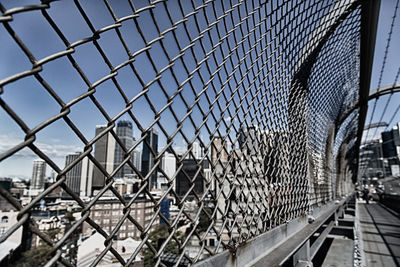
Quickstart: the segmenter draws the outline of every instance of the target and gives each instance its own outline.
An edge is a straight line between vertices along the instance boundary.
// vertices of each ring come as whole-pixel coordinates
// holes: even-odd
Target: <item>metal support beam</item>
[[[400,91],[400,83],[394,83],[396,84],[387,85],[377,88],[369,92],[368,101],[375,99],[377,99],[382,96],[389,94],[399,93]],[[359,102],[360,101],[355,101],[343,112],[337,123],[338,127],[351,115],[354,111],[355,110],[360,107]]]
[[[388,123],[384,122],[379,122],[377,123],[373,123],[368,125],[364,127],[364,130],[366,130],[374,128],[387,127],[388,125]]]
[[[310,240],[307,240],[303,245],[293,256],[293,258],[294,266],[298,267],[303,266],[312,266],[312,264],[311,259],[312,261],[310,246]]]
[[[319,249],[325,240],[328,235],[331,231],[334,225],[335,221],[331,221],[327,227],[324,230],[318,237],[312,245],[310,249],[310,255],[311,259],[313,259],[317,253]],[[335,214],[336,216],[336,213]]]
[[[355,180],[358,175],[359,148],[360,146],[368,108],[368,100],[373,60],[375,47],[377,26],[380,7],[380,0],[367,0],[361,2],[361,36],[360,59],[360,76],[359,99],[359,114],[358,121],[357,138],[355,146],[356,164],[355,173],[353,176],[353,183]]]

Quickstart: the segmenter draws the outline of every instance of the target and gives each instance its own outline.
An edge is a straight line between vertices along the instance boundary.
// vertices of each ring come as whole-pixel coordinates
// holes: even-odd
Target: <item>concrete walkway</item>
[[[359,201],[359,212],[363,243],[367,267],[380,267],[382,266],[389,267],[393,266],[400,267],[400,217],[397,217],[379,204],[371,201],[370,204],[360,203]]]

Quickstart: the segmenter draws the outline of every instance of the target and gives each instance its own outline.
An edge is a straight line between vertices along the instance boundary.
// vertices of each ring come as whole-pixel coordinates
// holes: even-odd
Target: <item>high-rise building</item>
[[[227,141],[222,138],[223,137],[215,137],[212,142],[211,151],[211,161],[213,165],[220,161],[221,162],[227,162],[228,160],[228,152]],[[218,162],[218,157],[219,159],[219,161]]]
[[[389,166],[385,167],[384,161],[382,156],[382,143],[378,140],[371,140],[360,147],[360,157],[359,162],[360,168],[368,170],[364,174],[371,178],[375,177],[382,178],[388,174],[390,176],[390,171]]]
[[[115,139],[109,131],[99,139],[95,144],[94,157],[98,163],[103,166],[108,173],[111,174],[114,168],[114,161],[115,143]],[[100,189],[105,185],[105,177],[104,175],[97,166],[93,166],[93,171],[92,186],[93,190]],[[96,126],[96,136],[100,134],[108,126]]]
[[[194,159],[200,159],[202,155],[201,154],[201,148],[199,143],[197,142],[193,142],[192,147],[192,153],[194,157]]]
[[[390,131],[383,132],[381,133],[382,141],[382,145],[383,157],[386,158],[392,158],[397,156],[396,146],[395,145],[393,132],[392,130]]]
[[[389,168],[394,170],[399,168],[399,158],[400,146],[399,125],[395,125],[392,130],[384,132],[381,133],[382,141],[382,148],[383,156],[388,163],[389,167]],[[389,174],[393,175],[393,171],[389,171],[392,172]]]
[[[172,178],[175,173],[176,169],[176,159],[174,155],[169,153],[164,153],[161,163],[161,168],[165,173],[168,177],[169,179]]]
[[[138,171],[141,171],[141,162],[142,164],[141,160],[142,162],[141,154],[143,153],[139,152],[141,151],[135,150],[132,152],[133,162],[134,165]]]
[[[264,173],[268,178],[271,183],[279,181],[283,181],[287,179],[286,175],[290,170],[290,152],[289,145],[290,135],[288,131],[282,130],[280,131],[263,131],[261,135],[262,136],[260,146],[261,155],[264,162]]]
[[[33,161],[33,170],[30,188],[34,190],[43,190],[44,188],[45,177],[46,171],[46,163],[44,160],[40,159],[37,159]]]
[[[133,130],[132,123],[128,121],[122,120],[117,123],[116,132],[118,137],[123,144],[125,150],[129,150],[133,145],[135,140],[133,137]],[[115,147],[114,170],[119,166],[126,156],[126,154],[121,146],[116,141]],[[115,178],[122,178],[133,173],[133,169],[132,169],[127,162],[115,175]],[[130,161],[135,165],[134,158],[134,154],[132,151]]]
[[[66,173],[66,177],[65,184],[75,193],[79,195],[80,191],[80,186],[82,171],[82,162],[80,161]],[[70,154],[66,156],[65,162],[65,166],[67,166],[77,159],[80,155],[82,153],[76,153],[74,154]]]
[[[260,143],[261,133],[258,127],[259,126],[254,125],[247,127],[247,128],[243,126],[240,128],[239,137],[239,143],[240,149],[244,152],[249,155],[256,155],[260,153]]]
[[[190,159],[184,159],[178,164],[183,164],[179,172],[176,177],[175,182],[176,193],[180,196],[184,196],[192,186],[192,183],[194,183],[194,187],[189,193],[189,195],[193,195],[195,193],[200,196],[204,191],[204,169],[208,163],[207,161],[203,161],[200,165],[198,160]],[[179,167],[181,166],[176,166]]]
[[[89,196],[91,192],[92,182],[93,164],[89,161],[87,157],[81,159],[77,164],[66,173],[66,179],[65,183],[72,191],[78,195],[83,196]],[[78,152],[77,153],[66,155],[65,166],[67,166],[77,159],[82,153]]]
[[[150,171],[154,166],[154,161],[155,157],[158,153],[158,132],[154,129],[152,129],[147,132],[147,135],[143,144],[142,161],[142,175],[144,176],[148,175]],[[153,188],[157,187],[157,172],[155,169],[151,174],[151,176],[149,180],[149,187],[150,191]]]

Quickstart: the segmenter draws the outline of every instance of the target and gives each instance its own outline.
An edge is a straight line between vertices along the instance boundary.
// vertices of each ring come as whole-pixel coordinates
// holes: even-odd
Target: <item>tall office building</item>
[[[284,130],[278,131],[263,131],[261,135],[260,149],[262,158],[264,162],[264,173],[268,178],[271,183],[279,181],[283,181],[287,179],[286,175],[289,171],[291,167],[290,164],[290,151],[289,147],[290,133]]]
[[[142,153],[140,151],[136,150],[135,149],[132,153],[133,161],[134,166],[136,167],[138,171],[142,171],[141,170],[142,161],[141,163],[142,158],[141,157]]]
[[[150,171],[154,166],[154,161],[155,157],[158,153],[158,132],[154,129],[152,129],[147,132],[147,135],[143,144],[142,161],[142,175],[144,176],[148,175]],[[149,188],[150,190],[157,187],[157,172],[156,170],[151,173],[151,176],[149,182]]]
[[[192,153],[194,157],[194,159],[200,159],[202,155],[201,154],[201,148],[199,143],[197,142],[193,142],[192,147]]]
[[[397,156],[396,146],[395,143],[394,139],[393,130],[384,132],[381,133],[382,141],[382,145],[383,157],[386,158],[392,158]]]
[[[392,130],[384,132],[381,133],[382,141],[382,148],[383,156],[388,162],[389,167],[391,170],[391,175],[397,175],[399,167],[400,146],[399,125],[395,125]]]
[[[33,161],[33,170],[30,188],[34,190],[40,190],[44,189],[45,176],[46,172],[46,163],[44,160],[40,159],[37,159]]]
[[[175,191],[179,196],[183,196],[190,190],[189,195],[194,195],[195,193],[199,195],[203,194],[204,190],[204,169],[208,167],[208,161],[199,162],[198,160],[190,159],[185,159],[180,162],[178,167],[182,167],[181,168],[176,177],[175,182]],[[194,186],[191,190],[192,184],[193,182]]]
[[[115,139],[109,132],[104,135],[95,143],[94,156],[97,162],[101,164],[110,175],[113,172],[114,166]],[[97,166],[93,166],[93,171],[92,186],[93,190],[97,190],[102,188],[105,184],[105,177],[104,175]],[[96,126],[96,136],[100,134],[108,126]]]
[[[128,150],[134,145],[133,130],[132,123],[128,121],[122,120],[117,123],[116,133],[126,150]],[[122,147],[116,141],[115,147],[114,170],[119,166],[126,156],[126,155]],[[122,178],[133,173],[133,169],[132,169],[127,162],[115,175],[115,178]],[[134,154],[132,151],[130,160],[134,165]]]
[[[261,133],[258,127],[259,126],[254,125],[247,127],[247,128],[243,126],[240,128],[239,137],[239,143],[240,149],[244,152],[249,155],[256,155],[260,153],[260,143]]]
[[[90,196],[92,184],[92,179],[93,165],[86,156],[78,162],[72,169],[66,173],[66,179],[65,184],[75,193],[79,196]],[[77,153],[66,155],[65,166],[67,166],[77,159],[82,153],[78,152]]]
[[[371,178],[376,177],[381,178],[385,176],[390,174],[389,166],[385,167],[384,161],[382,156],[382,143],[378,140],[371,140],[366,143],[360,147],[360,157],[359,162],[360,168],[364,168],[367,170],[365,174]]]
[[[169,179],[172,178],[175,173],[176,169],[176,159],[174,155],[169,153],[164,153],[161,163],[161,168],[165,173],[168,177]]]
[[[228,152],[227,141],[225,140],[221,137],[215,137],[213,141],[212,140],[211,153],[211,161],[214,166],[218,161],[224,162],[227,162],[228,160]],[[219,157],[219,161],[218,160]]]

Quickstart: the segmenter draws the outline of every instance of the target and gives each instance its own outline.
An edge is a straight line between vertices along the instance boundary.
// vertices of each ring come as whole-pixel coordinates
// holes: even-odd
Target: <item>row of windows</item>
[[[127,225],[129,226],[123,225],[119,228],[122,230],[130,229],[129,230],[135,229],[135,226],[132,224]],[[112,223],[114,227],[119,221],[118,219],[112,219]],[[110,223],[110,219],[103,219],[103,224],[108,224]],[[96,219],[93,221],[97,224],[101,224],[101,220]],[[109,225],[108,227],[110,227]]]
[[[121,210],[117,210],[111,211],[111,214],[109,210],[105,210],[103,211],[96,211],[94,212],[94,216],[101,216],[102,214],[105,215],[110,215],[110,214],[114,216],[119,215],[123,215],[123,211]],[[141,214],[141,210],[136,210],[136,213],[137,215]],[[132,216],[135,212],[133,211],[131,211]]]
[[[136,232],[120,233],[119,232],[119,237],[122,238],[129,237],[133,237],[140,238],[140,232],[138,231]]]
[[[131,237],[135,237],[139,238],[141,233],[138,231],[132,231],[127,233],[125,232],[121,232],[118,234],[119,238]],[[110,234],[113,229],[109,226],[107,227],[103,227],[105,231],[109,232]],[[126,230],[124,226],[123,226],[119,229],[122,231],[122,230]],[[5,233],[5,227],[4,229],[0,228],[0,232],[4,230]]]
[[[115,209],[124,208],[124,205],[119,203],[116,203],[112,204],[97,204],[95,205],[95,209]],[[143,202],[139,203],[134,203],[131,207],[131,208],[142,207],[150,207],[154,204],[152,202],[148,202],[144,203]]]

